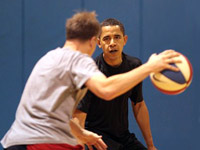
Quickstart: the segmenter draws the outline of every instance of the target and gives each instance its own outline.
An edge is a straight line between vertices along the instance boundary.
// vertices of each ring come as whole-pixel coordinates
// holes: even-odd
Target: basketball
[[[179,70],[178,72],[172,71],[167,69],[162,71],[158,73],[152,73],[150,74],[150,78],[154,86],[161,92],[165,94],[172,95],[180,94],[181,93],[186,90],[187,87],[191,84],[193,75],[193,71],[192,66],[190,62],[187,57],[182,54],[181,54],[177,57],[180,58],[182,62],[180,63],[176,63],[170,64],[179,68]]]

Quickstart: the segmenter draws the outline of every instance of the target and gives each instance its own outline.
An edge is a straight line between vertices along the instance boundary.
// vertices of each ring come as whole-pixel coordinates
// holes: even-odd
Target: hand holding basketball
[[[148,63],[153,71],[154,73],[159,72],[165,69],[169,69],[174,71],[178,71],[179,69],[176,67],[169,64],[172,63],[180,63],[181,61],[182,60],[176,58],[181,54],[173,50],[166,50],[164,51],[162,53],[158,54],[152,54],[147,63]]]
[[[187,58],[187,57],[182,54],[179,53],[179,56],[175,57],[171,58],[166,59],[166,63],[167,62],[171,64],[168,64],[167,68],[160,72],[155,72],[150,74],[150,78],[152,82],[157,89],[163,93],[172,95],[173,94],[178,94],[183,92],[190,84],[192,80],[193,74],[192,66],[190,62]],[[172,71],[175,70],[171,68],[174,68],[174,67],[179,69],[179,71]],[[181,63],[180,61],[181,59]],[[170,69],[172,70],[169,70]]]

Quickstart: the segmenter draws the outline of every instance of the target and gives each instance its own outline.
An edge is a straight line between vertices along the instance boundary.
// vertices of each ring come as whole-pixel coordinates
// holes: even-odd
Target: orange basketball
[[[154,73],[150,74],[150,78],[153,84],[157,89],[163,93],[171,95],[179,94],[186,90],[187,87],[191,84],[193,76],[193,71],[192,66],[190,62],[187,57],[182,54],[179,56],[178,57],[180,58],[182,62],[180,63],[176,63],[170,64],[179,68],[179,70],[178,72],[172,71],[167,69],[162,71],[158,73]]]

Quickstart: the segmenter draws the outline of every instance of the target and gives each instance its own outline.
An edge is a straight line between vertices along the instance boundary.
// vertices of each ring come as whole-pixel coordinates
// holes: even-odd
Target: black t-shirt
[[[78,109],[86,113],[87,113],[87,115],[85,127],[89,130],[101,134],[99,133],[104,133],[110,136],[118,138],[122,138],[128,133],[129,135],[128,124],[128,98],[130,98],[134,103],[135,104],[142,101],[143,100],[142,87],[142,82],[136,86],[132,89],[124,94],[110,101],[106,101],[96,96],[91,92],[89,91],[83,99],[78,105]],[[141,65],[141,61],[137,58],[129,56],[123,53],[123,57],[121,65],[115,68],[108,65],[103,58],[103,54],[99,55],[95,60],[100,70],[108,77],[113,75],[127,72]]]

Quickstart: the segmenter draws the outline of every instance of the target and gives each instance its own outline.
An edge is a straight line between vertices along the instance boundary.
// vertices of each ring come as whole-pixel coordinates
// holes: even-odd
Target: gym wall
[[[49,51],[57,47],[62,47],[65,41],[65,21],[77,11],[82,10],[97,11],[99,22],[107,18],[113,17],[119,20],[124,24],[128,38],[127,44],[124,48],[124,52],[133,56],[139,57],[144,63],[152,53],[158,53],[166,49],[174,49],[182,53],[188,57],[193,66],[194,75],[192,84],[185,92],[175,96],[165,95],[159,92],[151,83],[149,78],[145,79],[143,83],[143,91],[145,101],[149,110],[152,133],[156,147],[163,150],[197,150],[198,146],[200,130],[200,103],[199,99],[200,95],[200,73],[198,57],[200,53],[198,49],[200,46],[200,25],[199,10],[200,1],[196,0],[169,0],[165,1],[155,0],[95,0],[17,0],[13,1],[9,0],[0,0],[0,95],[0,121],[0,138],[2,138],[9,128],[14,120],[17,106],[27,79],[32,69],[39,58]],[[137,125],[133,116],[131,106],[129,109],[130,126],[130,130],[145,144],[141,133]],[[97,48],[94,57],[101,53],[101,49]]]

